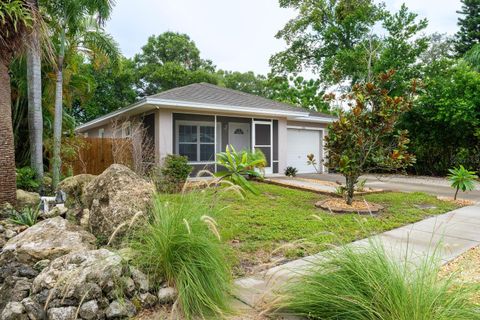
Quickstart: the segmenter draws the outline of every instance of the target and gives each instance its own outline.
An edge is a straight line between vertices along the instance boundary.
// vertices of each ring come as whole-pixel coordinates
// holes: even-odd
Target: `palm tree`
[[[88,17],[95,16],[100,27],[107,18],[112,10],[113,0],[52,0],[45,3],[48,12],[56,23],[56,27],[58,30],[58,46],[56,68],[55,110],[54,115],[54,134],[52,168],[52,185],[55,189],[60,179],[61,157],[62,117],[63,109],[63,70],[66,48],[68,39],[78,39],[82,33],[88,31],[82,28],[82,22]]]
[[[13,135],[11,111],[11,94],[10,85],[9,66],[15,56],[21,49],[25,48],[25,44],[33,26],[39,18],[35,9],[28,2],[19,0],[4,0],[0,2],[0,116],[0,204],[7,202],[15,204],[16,200],[16,190],[15,159]]]
[[[43,186],[43,128],[42,105],[41,57],[40,30],[40,24],[33,24],[33,31],[30,35],[29,44],[27,50],[27,71],[28,93],[28,120],[30,151],[30,165],[35,170],[37,181]],[[26,0],[33,8],[38,8],[38,0]]]

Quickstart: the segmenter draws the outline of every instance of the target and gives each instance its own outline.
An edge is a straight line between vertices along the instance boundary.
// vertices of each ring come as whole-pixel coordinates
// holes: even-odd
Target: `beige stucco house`
[[[214,171],[216,153],[224,151],[227,145],[233,145],[237,150],[258,148],[265,154],[268,162],[267,173],[282,173],[287,166],[296,167],[300,173],[312,172],[313,168],[307,165],[306,155],[312,153],[320,160],[324,158],[324,141],[327,125],[336,119],[330,115],[306,110],[298,107],[257,96],[205,83],[199,83],[177,88],[147,97],[131,105],[105,115],[76,127],[78,133],[91,137],[115,137],[112,123],[119,118],[135,118],[142,122],[155,146],[155,153],[158,162],[168,154],[179,154],[187,156],[190,162],[197,170],[205,168]],[[121,135],[126,136],[130,135],[128,125],[123,127]]]

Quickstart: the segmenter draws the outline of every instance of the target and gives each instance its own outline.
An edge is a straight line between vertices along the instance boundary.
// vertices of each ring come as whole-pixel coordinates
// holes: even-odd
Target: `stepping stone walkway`
[[[355,246],[368,246],[372,239],[381,241],[387,251],[391,253],[393,257],[402,261],[406,259],[413,264],[435,251],[441,261],[445,263],[455,258],[473,247],[480,245],[480,204],[465,207],[440,215],[436,216],[373,236],[371,239],[363,239],[349,244]],[[254,308],[261,309],[263,305],[271,300],[275,291],[282,287],[284,283],[293,277],[299,276],[310,266],[310,262],[326,258],[321,253],[297,260],[270,269],[266,271],[250,277],[237,279],[235,297],[246,305]]]

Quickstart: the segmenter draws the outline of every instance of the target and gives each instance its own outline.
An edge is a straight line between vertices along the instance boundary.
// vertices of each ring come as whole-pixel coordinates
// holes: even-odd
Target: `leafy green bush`
[[[327,254],[327,259],[313,263],[312,269],[299,279],[287,286],[285,295],[278,306],[288,312],[311,319],[382,320],[416,320],[479,319],[480,315],[476,306],[470,300],[477,288],[455,283],[453,277],[440,277],[438,273],[441,265],[434,257],[425,258],[416,269],[404,262],[400,263],[389,257],[381,245],[373,243],[367,249],[353,249],[350,245]]]
[[[152,179],[158,192],[169,193],[176,193],[181,191],[189,175],[192,171],[192,167],[188,163],[188,158],[184,156],[176,155],[167,155],[161,167],[157,167],[152,170]]]
[[[297,174],[298,170],[296,168],[289,166],[285,169],[285,176],[291,177],[295,177]]]
[[[37,222],[39,216],[39,212],[38,208],[25,207],[19,212],[13,210],[11,213],[9,220],[11,222],[18,225],[32,226],[37,223]]]
[[[258,194],[258,190],[246,179],[250,177],[263,178],[263,174],[259,171],[263,171],[263,170],[267,163],[264,154],[259,150],[252,152],[245,151],[237,152],[232,145],[226,147],[226,151],[217,154],[217,164],[224,169],[215,174],[215,176],[221,179],[225,179],[240,187],[244,190],[247,190],[255,194]],[[260,169],[257,171],[254,169]]]
[[[21,168],[17,168],[16,171],[16,180],[17,188],[20,189],[27,191],[34,191],[36,192],[40,186],[35,177],[35,170],[30,167],[23,167]]]
[[[464,168],[461,164],[460,167],[449,169],[449,173],[448,178],[451,183],[451,187],[456,189],[454,197],[455,201],[457,199],[458,191],[461,190],[464,192],[466,191],[470,191],[475,189],[475,185],[474,181],[479,177],[475,173]]]
[[[231,286],[231,276],[230,267],[225,257],[225,249],[220,241],[215,221],[209,215],[216,210],[207,200],[203,192],[190,192],[182,195],[176,202],[163,202],[161,196],[156,196],[148,223],[134,232],[131,242],[134,263],[136,263],[158,284],[158,279],[166,279],[169,285],[174,286],[179,292],[178,302],[185,318],[190,319],[195,317],[209,319],[220,317],[229,310],[228,306],[229,294]]]

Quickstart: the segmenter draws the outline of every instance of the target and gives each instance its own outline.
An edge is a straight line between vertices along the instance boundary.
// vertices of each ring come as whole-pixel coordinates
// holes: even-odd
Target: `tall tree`
[[[476,44],[480,43],[480,0],[461,0],[462,6],[461,10],[456,12],[462,16],[458,20],[458,24],[460,28],[456,35],[456,43],[455,47],[459,56],[464,55],[468,51]]]
[[[0,115],[0,204],[7,202],[14,204],[16,201],[16,188],[15,159],[13,133],[11,111],[11,94],[10,85],[9,66],[15,56],[24,46],[33,25],[35,24],[38,17],[35,8],[24,1],[16,0],[8,0],[0,2]]]
[[[216,84],[219,78],[214,74],[215,68],[210,60],[205,60],[200,57],[200,51],[188,35],[174,32],[166,32],[158,36],[150,36],[146,45],[142,47],[142,52],[134,56],[134,60],[139,78],[138,87],[140,96],[155,94],[161,91],[198,82],[207,82]]]
[[[52,187],[55,189],[60,179],[61,161],[62,114],[63,112],[63,72],[65,53],[68,38],[75,39],[80,43],[87,43],[91,41],[97,45],[102,45],[101,41],[96,41],[96,36],[99,30],[91,30],[89,24],[85,23],[88,17],[94,16],[100,26],[109,16],[113,5],[113,0],[58,0],[54,1],[47,1],[45,4],[47,11],[54,21],[58,36],[56,40],[57,45],[56,81],[55,98],[54,133],[52,169]],[[85,36],[82,39],[81,35]]]
[[[43,176],[44,172],[43,163],[43,127],[42,104],[42,92],[41,69],[41,45],[39,36],[41,31],[39,23],[33,25],[33,31],[30,35],[29,44],[27,48],[27,72],[28,94],[28,122],[29,134],[30,156],[30,166],[35,170],[36,178],[40,185],[43,185]],[[27,0],[30,5],[38,10],[38,0]]]
[[[280,7],[291,8],[298,10],[298,16],[288,22],[283,29],[278,32],[276,37],[284,39],[288,46],[285,51],[275,54],[270,60],[272,70],[276,73],[294,73],[310,69],[321,77],[324,82],[337,83],[347,79],[355,83],[359,79],[364,77],[366,73],[366,63],[368,59],[364,44],[370,37],[371,30],[376,23],[381,20],[384,11],[382,5],[377,5],[371,0],[341,0],[337,1],[323,0],[316,1],[304,0],[280,0]]]

